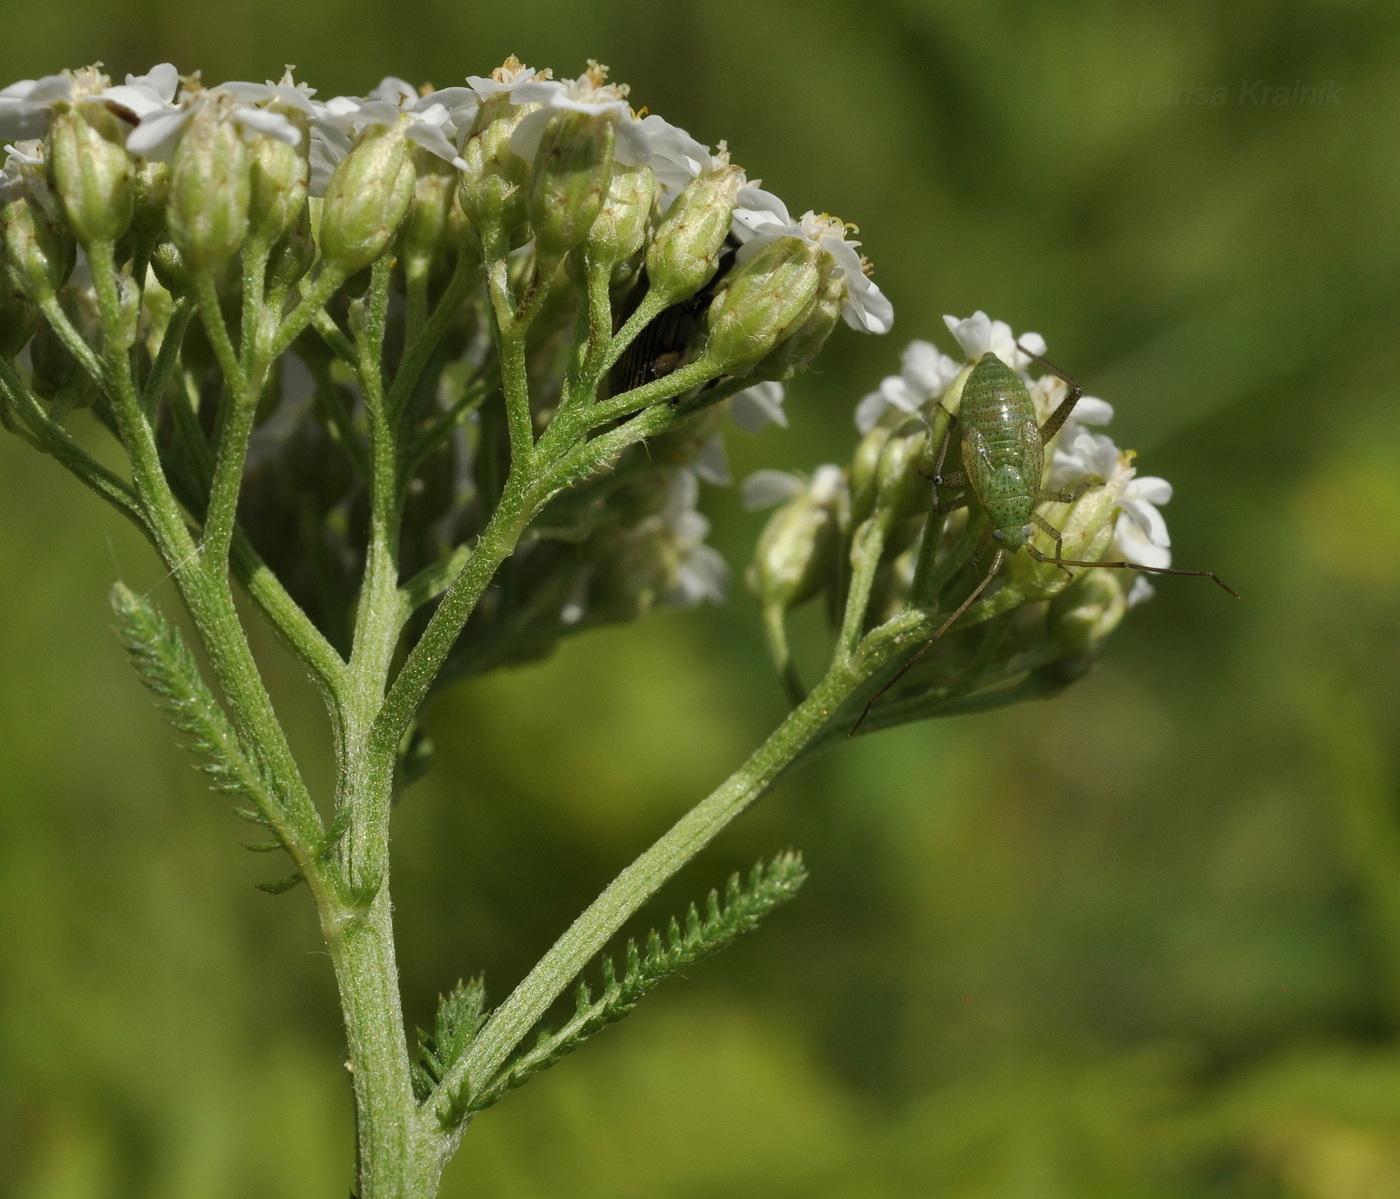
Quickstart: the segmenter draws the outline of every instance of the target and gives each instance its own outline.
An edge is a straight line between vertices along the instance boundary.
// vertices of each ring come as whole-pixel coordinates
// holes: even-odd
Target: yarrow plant
[[[975,506],[947,515],[929,489],[973,364],[993,354],[1028,385],[1041,421],[1066,393],[1062,379],[1025,373],[1045,344],[980,314],[948,324],[966,362],[914,341],[895,375],[855,409],[861,439],[848,466],[821,466],[808,478],[761,471],[743,485],[750,506],[778,503],[746,574],[794,710],[748,761],[616,878],[512,991],[492,1007],[481,981],[449,988],[429,1031],[410,1042],[399,998],[390,901],[389,828],[395,795],[431,764],[431,745],[417,724],[424,703],[451,681],[543,655],[567,635],[666,606],[723,600],[729,573],[697,508],[701,482],[727,483],[721,427],[787,423],[783,386],[812,362],[838,324],[883,334],[893,314],[844,222],[810,212],[798,218],[729,159],[653,113],[640,117],[601,65],[562,82],[513,60],[461,87],[422,91],[390,77],[366,96],[324,99],[294,78],[210,87],[164,63],[119,85],[91,67],[0,90],[0,135],[8,141],[0,192],[0,420],[135,523],[163,560],[197,631],[213,686],[178,631],[146,598],[118,583],[111,600],[130,659],[211,777],[290,866],[272,893],[304,883],[315,905],[340,987],[356,1112],[355,1193],[365,1199],[431,1197],[472,1116],[630,1010],[651,987],[747,930],[801,886],[801,859],[782,853],[652,935],[600,958],[625,920],[799,759],[836,738],[952,611],[957,624],[874,710],[864,730],[1050,694],[1084,673],[1146,583],[1017,554],[987,593],[967,606],[986,518]],[[1068,557],[1168,564],[1170,543],[1158,508],[1171,493],[1098,432],[1113,410],[1086,398],[1059,432],[1036,487],[1076,493],[1067,505],[1046,504]],[[309,792],[250,648],[235,585],[318,682],[331,720],[338,771],[333,795]],[[788,613],[820,596],[836,629],[826,671],[808,691],[786,646]],[[119,472],[92,454],[81,421],[112,437],[126,461]],[[572,985],[574,1013],[528,1046],[525,1039]]]

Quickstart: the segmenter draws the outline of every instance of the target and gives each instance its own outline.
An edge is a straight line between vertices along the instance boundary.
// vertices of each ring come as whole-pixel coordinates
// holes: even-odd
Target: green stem
[[[448,1112],[456,1096],[484,1087],[577,975],[623,925],[658,889],[769,789],[870,673],[862,662],[834,666],[810,694],[735,773],[693,809],[620,874],[576,920],[494,1013],[473,1041],[464,1057],[446,1074],[429,1102],[434,1111]]]

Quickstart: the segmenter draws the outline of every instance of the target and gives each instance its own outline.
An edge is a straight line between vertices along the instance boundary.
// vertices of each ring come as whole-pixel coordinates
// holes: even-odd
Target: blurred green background
[[[210,79],[275,77],[287,61],[326,95],[364,92],[387,72],[446,86],[515,54],[565,75],[601,57],[641,103],[715,142],[791,203],[855,220],[897,314],[891,337],[835,336],[819,371],[791,388],[792,428],[732,441],[735,472],[845,459],[853,443],[850,410],[916,335],[948,342],[939,316],[980,309],[1046,336],[1054,359],[1119,408],[1114,434],[1179,489],[1168,511],[1179,564],[1217,568],[1246,598],[1172,579],[1128,621],[1098,672],[1052,703],[886,733],[836,750],[790,779],[660,898],[656,918],[758,855],[791,843],[806,851],[814,876],[797,904],[473,1125],[444,1192],[479,1199],[782,1197],[996,1199],[1258,1196],[1371,1199],[1400,1195],[1400,429],[1394,346],[1400,302],[1400,9],[1379,0],[1164,4],[717,0],[702,4],[447,0],[7,0],[0,26],[0,83],[102,59],[114,76],[167,58]],[[256,893],[269,865],[237,848],[244,829],[208,795],[122,660],[102,601],[115,574],[174,602],[144,546],[53,464],[6,438],[0,462],[0,1197],[336,1197],[347,1194],[352,1126],[332,978],[305,896]],[[783,713],[750,602],[739,587],[724,609],[667,614],[568,644],[550,662],[462,686],[431,713],[440,764],[398,810],[395,885],[409,1020],[427,1022],[438,990],[481,969],[497,999],[611,875],[741,760]],[[730,491],[707,491],[718,544],[740,567],[759,525]],[[273,651],[271,671],[300,743],[322,735],[305,680]],[[1254,106],[1255,85],[1320,85],[1334,104]],[[1193,104],[1195,86],[1226,89],[1224,104]]]

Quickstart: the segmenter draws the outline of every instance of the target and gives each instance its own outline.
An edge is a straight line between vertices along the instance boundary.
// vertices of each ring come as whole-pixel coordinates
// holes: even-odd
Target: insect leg
[[[1048,501],[1063,503],[1071,503],[1077,501],[1087,490],[1104,485],[1100,482],[1092,481],[1084,481],[1072,491],[1062,490],[1041,490],[1036,493],[1033,501],[1037,504]]]
[[[1046,359],[1026,349],[1018,343],[1016,349],[1044,367],[1068,385],[1069,393],[1040,428],[1040,435],[1042,446],[1046,444],[1057,434],[1068,419],[1083,393],[1080,384]]]
[[[941,503],[937,502],[937,493],[935,489],[935,500],[933,511],[940,516],[968,507],[972,500],[972,495],[966,495]]]
[[[1063,534],[1048,521],[1036,512],[1032,512],[1030,518],[1032,523],[1045,532],[1054,540],[1056,547],[1055,556],[1052,560],[1058,563],[1062,556],[1062,546]],[[1062,564],[1060,568],[1068,577],[1073,578],[1072,573]]]
[[[870,698],[860,716],[847,735],[853,737],[867,718],[875,703],[902,679],[924,655],[967,610],[980,596],[992,580],[1004,561],[1005,551],[998,547],[987,573],[972,592],[896,674]]]
[[[1193,577],[1204,577],[1209,578],[1235,598],[1241,598],[1239,594],[1212,571],[1156,567],[1125,561],[1095,561],[1065,559],[1058,557],[1052,558],[1041,553],[1032,546],[1026,545],[1028,551],[1037,561],[1050,562],[1062,566],[1076,566],[1080,567],[1137,570],[1147,573]]]

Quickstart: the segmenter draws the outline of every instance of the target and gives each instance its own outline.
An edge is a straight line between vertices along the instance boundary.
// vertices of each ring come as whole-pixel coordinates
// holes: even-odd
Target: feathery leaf
[[[440,998],[433,1031],[429,1033],[419,1030],[420,1061],[414,1062],[412,1070],[415,1094],[420,1101],[424,1100],[447,1072],[463,1055],[486,1018],[484,979],[478,977],[466,983],[459,981],[452,991]]]
[[[789,851],[753,868],[745,886],[737,873],[728,880],[723,899],[712,889],[706,901],[704,918],[694,904],[688,909],[684,925],[673,917],[669,922],[665,941],[654,928],[647,934],[644,952],[633,939],[626,944],[626,964],[620,978],[611,957],[602,958],[603,988],[596,1001],[586,983],[580,982],[575,998],[575,1015],[556,1032],[544,1030],[535,1046],[517,1055],[487,1085],[463,1103],[460,1095],[444,1109],[450,1117],[484,1109],[536,1073],[552,1065],[577,1048],[594,1033],[627,1015],[647,992],[664,980],[720,949],[745,932],[752,930],[767,913],[793,897],[805,880],[806,872],[800,854]]]

